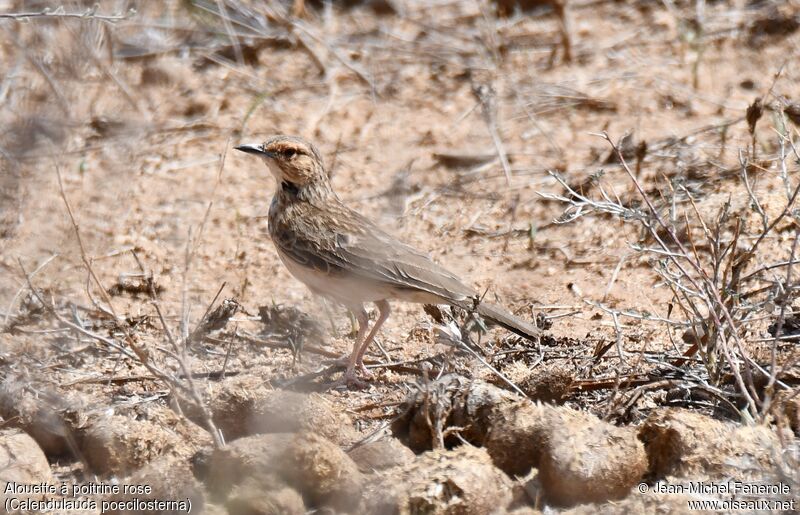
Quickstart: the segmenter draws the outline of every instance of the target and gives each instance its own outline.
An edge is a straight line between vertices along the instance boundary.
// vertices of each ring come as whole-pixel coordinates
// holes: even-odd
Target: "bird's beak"
[[[237,150],[247,153],[257,155],[264,157],[273,157],[273,153],[264,150],[263,145],[257,144],[246,144],[233,147]]]

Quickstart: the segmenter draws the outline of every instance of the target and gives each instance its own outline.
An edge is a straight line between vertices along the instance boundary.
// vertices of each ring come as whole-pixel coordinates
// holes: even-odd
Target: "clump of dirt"
[[[705,478],[713,480],[733,477],[743,481],[767,481],[779,477],[779,465],[776,461],[781,454],[781,443],[774,431],[764,426],[742,426],[713,419],[701,414],[679,409],[667,409],[656,412],[648,418],[639,430],[639,437],[645,444],[649,462],[649,474],[653,479],[670,478]]]
[[[552,365],[550,366],[543,366],[533,372],[518,384],[519,388],[533,401],[540,401],[544,403],[562,404],[571,394],[571,388],[575,381],[575,376],[574,372],[561,365]]]
[[[504,509],[512,501],[512,484],[510,479],[493,465],[485,450],[466,445],[453,450],[439,450],[427,452],[411,463],[376,474],[370,481],[366,495],[368,513],[420,513],[464,515],[485,514]]]
[[[6,425],[23,429],[33,437],[48,456],[56,458],[81,456],[94,473],[103,476],[131,474],[160,456],[168,455],[178,459],[186,459],[194,454],[198,447],[210,445],[211,439],[208,433],[185,418],[178,415],[165,406],[154,406],[139,415],[128,413],[109,413],[89,408],[90,402],[86,394],[75,392],[63,395],[50,386],[36,382],[25,385],[17,376],[8,376],[0,388],[0,414],[6,421]]]
[[[415,456],[413,452],[396,438],[387,438],[363,444],[358,446],[347,453],[356,464],[361,472],[366,474],[408,464],[414,460]]]
[[[280,433],[249,436],[234,441],[225,447],[214,451],[209,460],[207,483],[213,494],[218,498],[226,498],[235,486],[242,484],[247,478],[260,478],[258,487],[260,491],[281,490],[283,483],[287,484],[302,494],[309,508],[328,506],[345,511],[354,509],[360,504],[363,480],[357,466],[341,449],[319,435],[308,432],[295,434]]]
[[[248,478],[242,483],[235,486],[228,495],[225,506],[230,514],[275,515],[281,514],[290,515],[303,515],[308,512],[301,495],[298,491],[286,485],[270,485],[270,489],[264,491],[264,483],[257,478]]]
[[[406,415],[395,423],[395,431],[407,439],[411,447],[418,450],[455,444],[454,440],[443,435],[456,432],[472,443],[485,446],[494,463],[508,474],[523,476],[538,468],[538,478],[547,501],[559,505],[572,505],[584,502],[600,502],[624,497],[633,485],[643,477],[647,470],[647,457],[634,429],[613,426],[591,415],[565,407],[555,407],[520,399],[508,392],[481,381],[472,381],[456,376],[447,376],[437,381],[423,384],[409,398],[405,406]]]
[[[6,492],[7,483],[15,483],[21,485],[33,485],[53,483],[54,478],[46,457],[42,450],[30,436],[18,429],[0,429],[0,481],[0,501],[4,507],[7,498],[19,498],[44,499],[45,497],[38,494],[13,495]]]
[[[687,513],[688,501],[702,499],[702,496],[694,496],[677,493],[660,493],[648,491],[645,495],[632,494],[623,499],[599,504],[585,504],[561,511],[561,515],[593,515],[597,514],[612,515],[617,515],[652,513],[658,514]],[[692,510],[692,513],[704,513],[711,514],[717,512],[698,510]]]
[[[564,506],[623,498],[647,471],[647,457],[634,429],[614,426],[604,422],[591,415],[564,407],[555,407],[522,401],[499,407],[493,414],[491,428],[486,443],[486,449],[498,466],[509,474],[526,475],[533,467],[538,469],[538,478],[548,502]]]
[[[80,412],[81,399],[76,395],[65,396],[58,393],[53,389],[39,384],[29,385],[29,381],[15,375],[8,375],[0,386],[0,415],[5,421],[5,425],[20,428],[33,437],[47,455],[55,457],[62,456],[70,450],[68,440],[71,429],[65,418],[68,411],[75,413]],[[33,389],[41,388],[37,393]]]
[[[166,424],[151,420],[136,420],[122,415],[98,416],[89,418],[76,432],[80,450],[94,473],[103,476],[131,474],[157,458],[168,455],[176,459],[185,461],[196,452],[197,447],[210,445],[211,441],[209,434],[188,421],[172,414],[165,417],[170,421]],[[170,410],[163,409],[168,415]]]
[[[204,513],[207,503],[207,494],[203,485],[194,477],[188,460],[169,456],[162,456],[143,466],[131,475],[120,480],[121,484],[137,487],[146,486],[151,488],[149,493],[144,494],[140,492],[135,493],[111,495],[108,499],[114,501],[127,501],[137,498],[168,500],[190,500],[193,511]],[[107,512],[112,514],[139,513],[138,511],[125,511],[115,510]],[[167,510],[160,513],[177,515],[177,511]]]
[[[783,413],[787,420],[790,428],[793,430],[796,436],[800,437],[800,398],[795,397],[791,399],[785,400],[781,399],[778,404],[783,407]]]
[[[270,388],[257,375],[228,378],[220,382],[209,384],[206,393],[206,405],[216,426],[228,441],[245,436],[266,433],[288,433],[302,431],[312,431],[338,444],[345,445],[355,441],[355,433],[352,422],[346,413],[336,410],[331,402],[318,394],[308,394]],[[202,413],[193,405],[181,402],[184,412],[198,424],[203,424]]]

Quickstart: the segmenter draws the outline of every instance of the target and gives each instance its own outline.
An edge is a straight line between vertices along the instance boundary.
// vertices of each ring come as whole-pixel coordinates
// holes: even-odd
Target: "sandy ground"
[[[302,135],[319,146],[341,199],[402,240],[421,249],[523,318],[551,318],[550,340],[518,359],[500,359],[496,353],[522,343],[497,328],[481,339],[485,355],[517,382],[541,370],[564,372],[575,386],[559,401],[613,421],[635,422],[674,400],[661,390],[626,404],[636,383],[613,387],[622,378],[653,378],[690,347],[681,337],[685,329],[652,319],[687,320],[654,267],[661,256],[636,249],[655,245],[638,222],[584,209],[576,220],[559,224],[569,204],[542,197],[542,193],[565,194],[553,173],[589,197],[645,209],[640,196],[600,133],[647,146],[638,170],[635,152],[626,155],[640,182],[666,218],[679,196],[675,227],[686,212],[699,232],[698,212],[710,224],[729,198],[732,217],[741,220],[741,244],[756,241],[763,227],[741,179],[740,156],[751,156],[751,187],[771,221],[781,213],[798,178],[797,158],[781,158],[779,131],[797,138],[797,127],[780,114],[783,105],[800,101],[798,6],[797,2],[568,2],[571,61],[566,61],[559,21],[548,6],[501,19],[484,2],[407,1],[399,14],[377,14],[368,8],[313,10],[288,29],[264,15],[281,4],[228,3],[230,24],[212,7],[188,7],[183,2],[142,3],[124,20],[74,19],[1,20],[0,135],[0,318],[0,378],[14,377],[87,396],[92,409],[114,408],[122,412],[147,403],[165,403],[169,388],[140,364],[59,323],[50,311],[34,312],[24,270],[63,319],[122,343],[128,334],[161,368],[177,371],[165,333],[148,293],[114,290],[114,284],[142,282],[135,255],[159,288],[158,304],[175,339],[197,326],[218,290],[244,307],[214,339],[193,344],[186,360],[192,372],[257,377],[267,386],[324,368],[325,356],[303,351],[294,367],[291,352],[254,343],[246,334],[281,344],[258,319],[259,307],[275,304],[305,313],[321,330],[305,345],[344,354],[350,348],[350,321],[342,309],[316,298],[282,266],[266,231],[267,209],[276,185],[264,166],[231,147],[281,133]],[[329,374],[302,388],[320,390],[367,435],[421,374],[412,361],[454,351],[437,342],[431,320],[418,305],[396,303],[371,358],[380,363],[411,362],[406,369],[380,368],[366,390],[324,389],[337,376]],[[789,259],[798,223],[789,216],[772,230],[746,272]],[[779,312],[771,303],[743,333],[747,351],[762,367],[771,364],[767,328]],[[798,388],[797,347],[779,345],[777,363],[786,363],[784,387]],[[469,356],[456,356],[448,367],[491,380],[494,374]],[[767,106],[753,140],[744,114],[757,97]],[[0,2],[0,12],[38,12],[45,2]],[[110,2],[99,7],[104,14],[121,13],[136,3]],[[768,289],[787,275],[779,266],[760,287]],[[719,415],[714,406],[684,400],[685,407]],[[704,378],[728,393],[736,389],[705,374]],[[62,460],[60,473],[68,477],[77,469]],[[691,192],[697,211],[679,194]],[[697,360],[691,370],[702,375],[706,368]],[[93,274],[87,272],[76,230]],[[115,326],[108,310],[127,322]],[[510,162],[507,177],[498,154]]]

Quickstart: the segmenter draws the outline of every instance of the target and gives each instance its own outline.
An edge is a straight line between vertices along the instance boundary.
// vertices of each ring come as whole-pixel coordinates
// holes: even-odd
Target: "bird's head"
[[[287,184],[295,188],[300,188],[310,185],[323,184],[327,183],[328,179],[321,156],[313,144],[300,137],[281,135],[268,138],[263,144],[250,144],[240,145],[234,148],[240,151],[261,157],[277,180],[280,185]]]

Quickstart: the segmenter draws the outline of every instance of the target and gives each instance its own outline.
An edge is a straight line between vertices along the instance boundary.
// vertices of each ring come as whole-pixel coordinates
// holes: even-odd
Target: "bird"
[[[359,374],[366,379],[372,377],[363,362],[365,352],[390,314],[390,300],[429,304],[446,304],[467,309],[527,339],[536,340],[542,335],[542,330],[512,314],[502,307],[482,300],[477,291],[424,253],[396,239],[368,218],[346,206],[334,190],[320,153],[312,143],[298,136],[276,135],[261,143],[237,145],[236,150],[261,158],[278,183],[268,212],[268,229],[280,259],[292,276],[306,285],[313,293],[339,303],[352,312],[359,324],[352,351],[346,359],[346,368],[341,380],[347,386],[363,387],[366,383],[359,378]],[[373,302],[378,310],[378,317],[370,329],[365,305]]]

